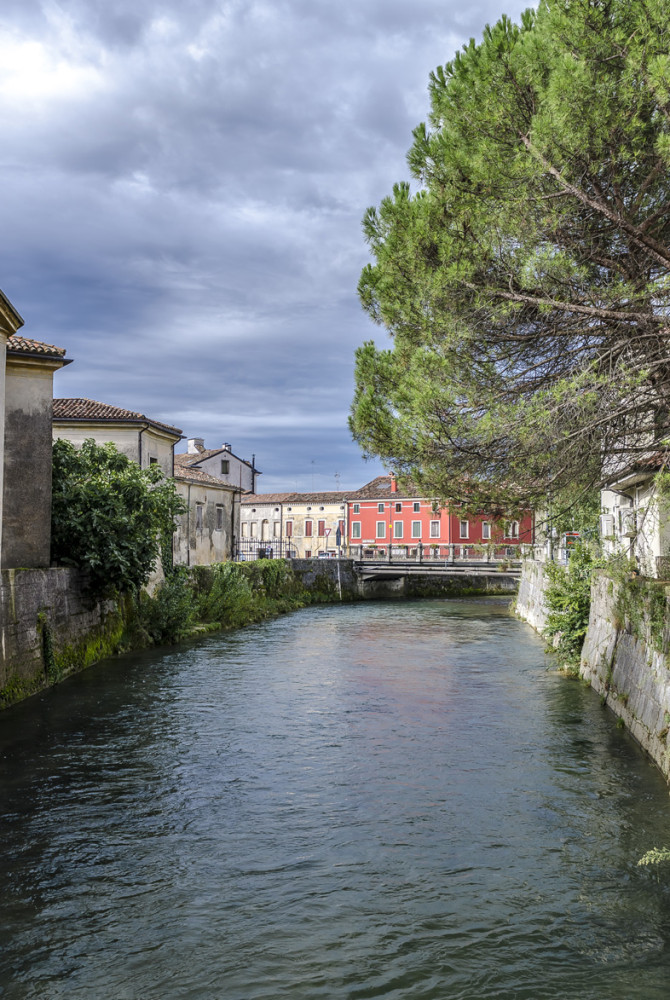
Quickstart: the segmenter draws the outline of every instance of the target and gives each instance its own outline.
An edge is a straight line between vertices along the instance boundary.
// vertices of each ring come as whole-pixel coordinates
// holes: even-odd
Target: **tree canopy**
[[[380,348],[370,341],[357,351],[355,394],[349,426],[365,452],[415,480],[431,495],[503,507],[536,502],[547,494],[599,485],[604,470],[670,434],[670,360],[667,319],[670,290],[670,20],[667,0],[544,0],[516,26],[506,16],[430,76],[430,118],[416,128],[408,162],[415,185],[403,182],[364,218],[364,232],[374,260],[362,273],[358,290],[364,309],[393,336],[392,347]]]
[[[175,516],[185,510],[175,490],[174,481],[165,478],[157,465],[142,469],[111,444],[97,445],[93,439],[87,439],[80,449],[60,438],[53,444],[52,562],[79,567],[86,575],[90,590],[96,597],[131,591],[147,583],[164,546],[171,550]]]

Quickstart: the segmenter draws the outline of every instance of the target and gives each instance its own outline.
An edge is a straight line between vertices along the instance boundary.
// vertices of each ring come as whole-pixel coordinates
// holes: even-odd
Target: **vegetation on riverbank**
[[[320,574],[308,588],[295,574],[291,565],[283,560],[257,560],[249,563],[227,562],[210,566],[180,567],[173,570],[151,597],[143,591],[133,597],[123,641],[131,648],[172,643],[209,631],[237,628],[277,616],[313,604],[340,600],[332,579]]]

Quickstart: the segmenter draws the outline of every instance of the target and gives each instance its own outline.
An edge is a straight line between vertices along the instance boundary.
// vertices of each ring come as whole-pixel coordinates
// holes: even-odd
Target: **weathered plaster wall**
[[[516,603],[516,610],[517,614],[539,632],[543,631],[546,623],[547,611],[544,600],[544,590],[547,583],[544,564],[534,560],[524,560]]]
[[[607,705],[621,718],[628,729],[659,766],[666,778],[670,780],[670,752],[668,741],[670,722],[670,672],[667,655],[657,651],[652,643],[649,622],[643,620],[641,637],[635,636],[631,621],[621,612],[620,589],[623,585],[601,575],[593,581],[589,625],[581,658],[580,673],[603,697]],[[669,628],[666,624],[663,647],[668,650]],[[666,622],[670,620],[666,599]]]
[[[53,440],[60,438],[67,440],[79,448],[87,438],[92,438],[99,444],[112,443],[122,453],[145,468],[152,464],[153,458],[166,476],[173,476],[173,450],[174,436],[163,434],[153,427],[141,428],[134,424],[126,425],[110,422],[90,421],[69,422],[64,420],[53,420]]]
[[[50,562],[51,491],[51,436],[53,369],[8,358],[5,387],[4,473],[2,516],[2,568],[31,567],[48,567]]]
[[[198,484],[188,484],[177,480],[175,484],[179,495],[188,507],[187,511],[177,519],[177,527],[174,539],[174,565],[209,565],[231,559],[233,555],[234,511],[234,492]],[[222,508],[222,528],[217,528],[217,508]],[[202,510],[199,523],[197,509],[199,504]]]
[[[76,570],[67,568],[3,570],[0,574],[0,706],[22,698],[113,652],[122,629],[122,616],[114,603],[92,604],[82,596],[79,576]]]

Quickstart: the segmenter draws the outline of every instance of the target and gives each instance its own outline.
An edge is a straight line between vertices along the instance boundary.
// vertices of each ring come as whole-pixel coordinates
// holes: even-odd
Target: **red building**
[[[389,540],[392,544],[394,556],[399,550],[407,549],[414,555],[419,544],[438,558],[460,557],[465,558],[474,555],[484,546],[491,546],[497,555],[514,554],[506,550],[524,543],[532,543],[534,539],[533,515],[529,512],[517,520],[502,521],[484,513],[474,516],[459,513],[458,508],[436,509],[431,501],[400,490],[395,479],[389,476],[379,476],[348,498],[349,545],[361,545],[364,550],[388,550]]]

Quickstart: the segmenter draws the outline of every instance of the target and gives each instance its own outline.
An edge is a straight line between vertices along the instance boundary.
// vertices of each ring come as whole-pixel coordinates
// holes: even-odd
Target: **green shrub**
[[[567,666],[575,668],[578,664],[589,620],[591,584],[594,569],[601,563],[595,559],[590,549],[581,543],[572,550],[567,566],[550,563],[545,568],[550,581],[545,596],[548,612],[544,633],[552,643]]]

